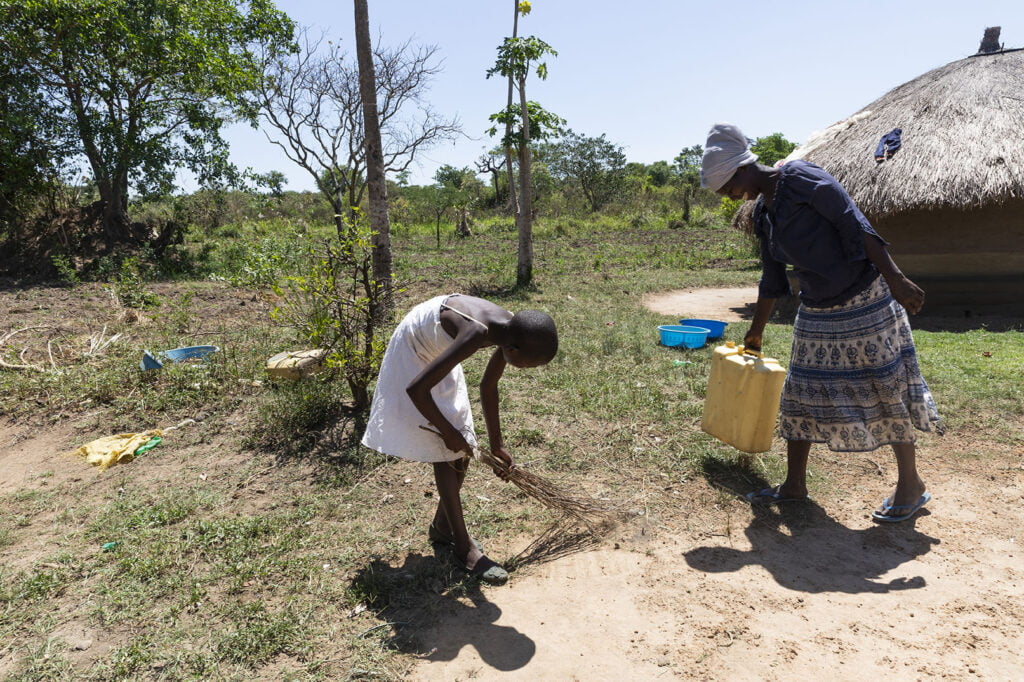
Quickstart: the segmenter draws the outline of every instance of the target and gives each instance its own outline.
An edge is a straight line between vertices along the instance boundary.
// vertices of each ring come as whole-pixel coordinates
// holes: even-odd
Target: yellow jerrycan
[[[786,372],[776,359],[769,358],[729,341],[714,348],[701,425],[702,430],[736,449],[750,453],[766,452],[770,449],[777,419],[781,394]]]

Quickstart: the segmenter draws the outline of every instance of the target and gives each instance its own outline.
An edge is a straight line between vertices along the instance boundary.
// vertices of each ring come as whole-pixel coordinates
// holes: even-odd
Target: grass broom
[[[475,447],[471,449],[473,459],[489,466],[527,495],[550,509],[584,525],[593,533],[622,512],[620,505],[609,501],[577,496],[561,486],[519,465],[510,466],[487,451]],[[440,436],[440,432],[421,424],[420,428]]]

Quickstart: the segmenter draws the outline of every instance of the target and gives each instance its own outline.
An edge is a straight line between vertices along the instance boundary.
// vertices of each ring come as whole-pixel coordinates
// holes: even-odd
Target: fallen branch
[[[47,372],[45,368],[29,363],[24,360],[24,355],[27,349],[19,353],[19,359],[22,359],[22,364],[9,363],[3,360],[2,356],[0,356],[0,368],[14,370],[31,370],[41,372]],[[15,335],[26,331],[44,329],[49,329],[49,326],[31,326],[9,332],[0,339],[0,349],[1,351],[5,343]]]
[[[121,337],[121,333],[115,334],[104,340],[108,326],[105,325],[101,331],[93,333],[89,339],[90,347],[85,355],[95,355],[102,351],[111,344]]]

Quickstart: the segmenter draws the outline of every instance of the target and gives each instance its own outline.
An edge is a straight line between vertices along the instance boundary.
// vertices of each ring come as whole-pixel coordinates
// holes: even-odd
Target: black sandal
[[[506,583],[509,577],[508,572],[501,566],[483,554],[477,561],[473,568],[465,568],[470,574],[475,576],[481,581],[491,585],[502,585]]]

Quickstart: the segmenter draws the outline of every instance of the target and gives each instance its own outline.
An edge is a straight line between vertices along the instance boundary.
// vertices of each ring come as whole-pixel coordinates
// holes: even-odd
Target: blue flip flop
[[[791,502],[804,502],[810,500],[810,496],[798,497],[786,497],[781,495],[779,491],[781,486],[776,486],[763,489],[759,491],[751,492],[746,495],[746,499],[752,504],[766,505],[771,504]]]
[[[876,510],[872,511],[871,515],[874,520],[879,522],[892,523],[901,522],[909,519],[915,515],[931,498],[931,493],[925,492],[918,500],[915,504],[907,505],[894,505],[890,504],[891,498],[887,498],[883,501],[881,510]],[[897,512],[896,516],[890,512]]]

